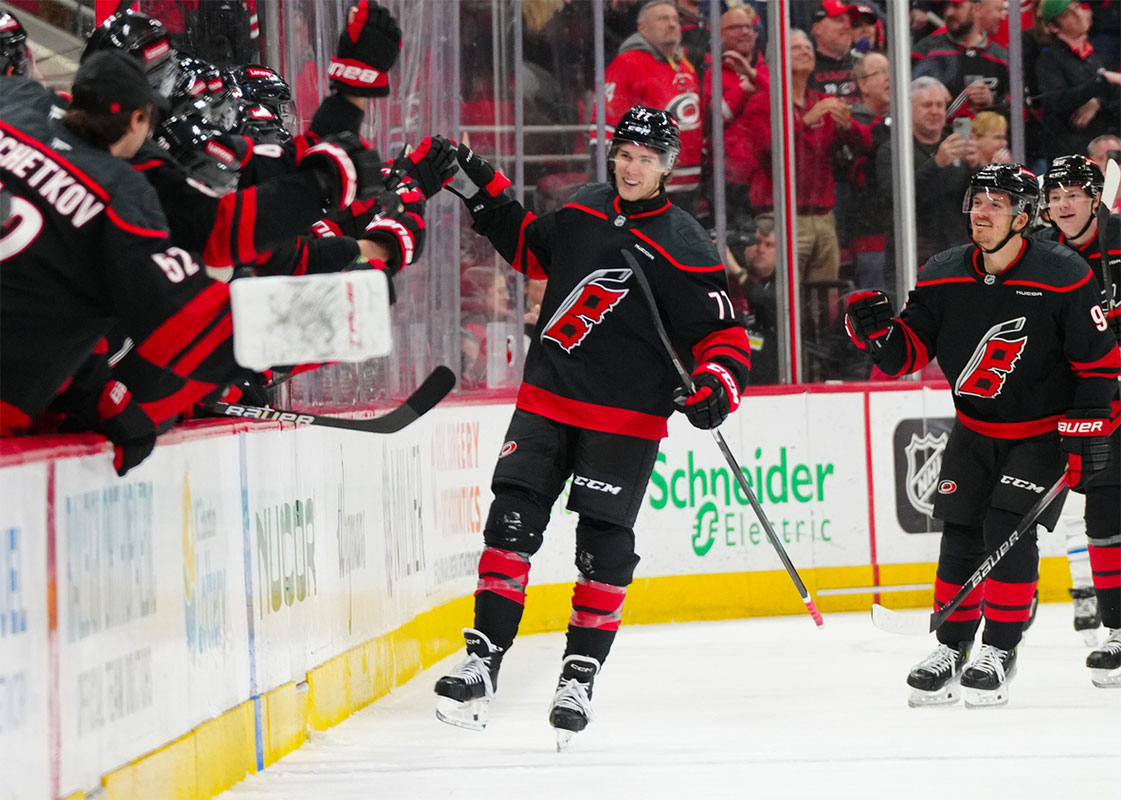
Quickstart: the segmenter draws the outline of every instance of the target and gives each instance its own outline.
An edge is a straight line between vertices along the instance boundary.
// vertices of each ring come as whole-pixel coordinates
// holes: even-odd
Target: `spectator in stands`
[[[809,88],[808,81],[814,70],[814,51],[808,36],[802,30],[792,30],[789,40],[791,67],[790,93],[794,108],[794,127],[798,240],[797,244],[800,279],[807,282],[835,281],[838,276],[840,257],[834,218],[835,185],[831,163],[831,151],[846,142],[856,154],[864,154],[871,148],[871,134],[867,127],[854,123],[848,106],[840,99]],[[773,209],[771,153],[771,118],[768,92],[758,92],[749,99],[745,115],[749,123],[747,142],[752,151],[737,155],[756,160],[756,173],[751,188],[752,207],[766,212]]]
[[[942,25],[942,21],[947,0],[912,0],[910,14],[912,47],[923,39],[939,30]]]
[[[971,122],[972,138],[977,148],[978,166],[982,167],[992,163],[1005,164],[1012,164],[1012,157],[1008,147],[1008,122],[1006,118],[994,112],[980,112]]]
[[[752,150],[748,139],[748,124],[745,114],[748,99],[769,84],[769,71],[761,53],[755,48],[758,37],[758,17],[750,5],[727,10],[721,17],[721,53],[724,135],[726,202],[729,219],[734,220],[750,216],[751,210],[749,192],[755,160],[738,155]],[[705,81],[703,107],[712,108],[712,81],[710,75]]]
[[[885,55],[870,51],[855,63],[854,74],[860,98],[850,109],[855,121],[872,129],[872,149],[852,162],[849,183],[852,188],[852,246],[854,265],[854,282],[857,288],[888,290],[888,258],[886,234],[893,215],[889,197],[886,204],[880,194],[876,173],[875,151],[890,135],[890,63]]]
[[[1039,101],[1043,109],[1043,124],[1055,137],[1058,152],[1049,155],[1084,153],[1090,141],[1101,134],[1118,132],[1121,126],[1121,73],[1106,68],[1088,43],[1092,17],[1090,8],[1072,0],[1042,0],[1038,15],[1053,39],[1040,54],[1035,65],[1035,74],[1040,94]]]
[[[1121,164],[1121,137],[1116,134],[1105,134],[1095,138],[1089,143],[1086,153],[1104,172],[1107,159],[1112,158]]]
[[[700,0],[676,0],[682,34],[681,42],[686,58],[697,68],[699,76],[703,78],[704,65],[708,62],[710,34],[706,12],[702,9]]]
[[[995,37],[1003,27],[1008,15],[1007,0],[977,0],[974,11],[975,25],[979,32],[990,39]]]
[[[853,19],[853,53],[858,56],[870,52],[877,52],[882,53],[886,51],[886,42],[883,23],[878,8],[868,4],[858,4],[852,7],[856,10]]]
[[[824,0],[813,16],[812,34],[815,51],[815,67],[809,82],[809,88],[830,95],[838,97],[847,103],[856,102],[856,88],[852,73],[855,57],[851,51],[853,44],[853,21],[859,14],[856,6],[851,6],[837,0]]]
[[[751,385],[767,385],[779,382],[777,346],[777,307],[775,275],[776,263],[776,245],[773,215],[763,213],[755,221],[755,241],[745,252],[746,279],[739,282],[746,297],[749,310],[744,322],[748,330],[752,351]]]
[[[977,144],[954,133],[944,136],[949,96],[947,88],[934,78],[923,76],[912,81],[911,90],[917,248],[917,261],[920,266],[934,254],[948,248],[968,241],[960,200],[965,194],[971,173],[978,163]],[[881,196],[892,198],[892,160],[891,143],[887,140],[876,152],[876,174]]]
[[[938,79],[950,92],[953,99],[949,107],[949,117],[972,116],[980,111],[1005,105],[1009,82],[1007,50],[990,40],[987,35],[977,24],[975,14],[978,4],[977,0],[953,0],[946,8],[946,32],[929,36],[915,45],[912,51],[912,77],[930,76]]]
[[[681,50],[681,27],[675,0],[652,0],[641,7],[637,21],[637,32],[624,41],[618,54],[607,67],[605,75],[606,119],[609,134],[625,112],[636,104],[666,110],[674,116],[680,128],[681,150],[673,171],[673,181],[667,188],[673,203],[692,213],[697,212],[703,145],[703,119],[700,84],[696,69]]]

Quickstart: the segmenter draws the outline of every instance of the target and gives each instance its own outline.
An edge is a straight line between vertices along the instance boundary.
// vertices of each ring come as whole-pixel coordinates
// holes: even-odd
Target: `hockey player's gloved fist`
[[[101,392],[97,407],[99,422],[96,429],[114,444],[114,468],[119,476],[124,476],[129,470],[138,465],[152,452],[157,436],[156,425],[132,397],[126,386],[119,381],[110,380]]]
[[[888,333],[894,315],[890,300],[883,291],[862,291],[852,295],[847,306],[845,318],[846,331],[849,337],[858,348],[877,352],[882,345],[883,339]]]
[[[388,202],[393,203],[393,198],[398,197],[400,201],[388,207],[368,225],[363,237],[387,245],[398,254],[386,263],[386,270],[392,278],[403,268],[415,262],[423,250],[426,235],[424,218],[425,200],[419,188],[401,195],[391,195]]]
[[[1083,489],[1087,481],[1096,473],[1107,468],[1110,460],[1110,410],[1106,408],[1092,409],[1076,409],[1069,411],[1065,417],[1059,421],[1058,428],[1061,438],[1061,447],[1068,455],[1067,485],[1074,489]]]
[[[692,375],[694,390],[692,394],[688,394],[681,388],[674,395],[674,403],[678,411],[685,413],[692,425],[701,429],[712,429],[719,425],[738,407],[740,400],[739,390],[731,373],[719,364],[708,362],[700,366]]]
[[[299,163],[299,167],[310,172],[317,182],[325,205],[341,208],[349,207],[356,199],[369,196],[382,188],[380,157],[376,150],[368,149],[359,136],[345,132],[333,135],[307,150]]]
[[[381,97],[389,94],[388,73],[400,56],[402,33],[395,19],[387,9],[370,0],[360,0],[354,10],[349,22],[340,35],[336,55],[332,58],[328,73],[332,88],[341,93],[361,97]]]
[[[395,191],[406,177],[429,199],[450,182],[459,168],[457,157],[457,148],[452,142],[440,136],[424,138],[416,149],[410,152],[404,152],[392,163],[386,182],[387,188]]]
[[[510,180],[488,162],[476,154],[465,145],[458,143],[456,153],[459,169],[447,186],[448,190],[465,200],[469,210],[473,215],[484,209],[493,208],[508,202],[510,198],[503,191],[511,185]]]

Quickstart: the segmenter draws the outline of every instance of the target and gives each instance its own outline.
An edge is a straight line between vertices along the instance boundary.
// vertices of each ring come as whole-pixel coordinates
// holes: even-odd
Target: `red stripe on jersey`
[[[30,416],[17,407],[4,400],[0,400],[0,436],[7,437],[24,431],[30,426],[31,420]]]
[[[167,366],[199,333],[229,307],[229,286],[225,283],[213,282],[165,321],[137,346],[137,353],[147,361],[161,367]]]
[[[983,595],[983,585],[975,587],[949,616],[947,621],[958,622],[965,622],[978,620],[982,614],[980,606]],[[964,584],[959,585],[946,582],[940,578],[936,578],[934,589],[934,596],[933,611],[939,611],[954,597]]]
[[[955,413],[962,425],[972,431],[992,438],[1005,439],[1013,439],[1028,438],[1041,435],[1055,431],[1059,421],[1064,415],[1056,415],[1034,420],[1015,422],[996,422],[973,419],[959,410]]]
[[[515,270],[524,274],[531,279],[540,280],[546,279],[547,275],[542,268],[539,261],[532,251],[525,246],[524,236],[526,227],[538,217],[531,212],[527,212],[522,221],[519,231],[514,260],[512,266]]]
[[[664,205],[654,210],[637,214],[630,215],[631,219],[641,218],[651,216],[662,213],[669,208],[671,204],[669,200],[667,199]],[[623,213],[620,206],[620,197],[616,196],[613,202],[613,206],[617,214],[622,214]]]
[[[231,338],[233,331],[232,314],[228,311],[213,329],[211,330],[184,355],[178,360],[173,369],[175,373],[183,377],[187,377],[196,370],[198,366],[225,342]]]
[[[233,221],[236,211],[239,194],[235,192],[224,195],[218,199],[216,218],[204,249],[203,260],[208,266],[217,267],[233,267],[233,257],[231,243]]]
[[[1029,619],[1032,601],[1036,585],[1035,581],[1027,583],[1007,583],[988,577],[984,583],[984,615],[986,620],[996,622],[1023,623]]]
[[[49,148],[42,143],[10,125],[0,120],[0,128],[11,136],[30,146],[44,154],[51,160],[60,165],[74,177],[81,181],[91,191],[97,194],[99,198],[108,203],[111,199],[107,191],[73,163]]]
[[[155,238],[167,238],[169,233],[165,230],[144,228],[129,223],[119,216],[115,210],[109,205],[106,209],[107,216],[113,223],[126,232],[134,235]]]
[[[930,286],[942,284],[959,283],[974,283],[975,279],[972,277],[959,277],[955,278],[951,278],[935,279],[927,281],[919,280],[916,284],[917,287],[924,286]]]
[[[565,204],[564,208],[573,208],[595,216],[606,221],[607,217],[606,214],[592,209],[583,205],[574,203]]]
[[[667,418],[637,411],[606,406],[575,400],[558,395],[523,381],[517,396],[516,407],[531,413],[535,413],[558,422],[585,429],[631,436],[644,439],[659,440],[667,436]]]
[[[295,276],[301,276],[306,274],[307,270],[309,255],[309,248],[306,242],[302,239],[298,239],[297,244],[299,255],[298,263],[293,273]]]
[[[930,361],[930,356],[926,347],[915,333],[904,321],[896,319],[903,331],[908,351],[908,359],[904,371],[908,373],[916,371],[926,365]]]
[[[1092,275],[1088,272],[1076,283],[1065,287],[1061,287],[1032,281],[1016,280],[1009,280],[1003,283],[1007,286],[1025,286],[1047,290],[1059,293],[1064,293],[1075,290],[1083,285],[1091,279]]]
[[[216,384],[191,380],[187,380],[184,386],[171,395],[155,401],[139,403],[141,408],[157,425],[187,410],[196,402],[217,388]]]
[[[743,363],[750,368],[750,343],[745,329],[739,326],[717,330],[705,337],[691,349],[695,360],[699,364],[711,360],[718,349],[725,354]]]
[[[257,187],[251,187],[238,193],[241,199],[240,207],[241,216],[238,222],[238,254],[240,263],[252,263],[257,253],[254,238],[254,230],[256,225],[257,209]]]
[[[1121,348],[1115,345],[1103,358],[1090,362],[1082,362],[1070,361],[1070,366],[1076,371],[1080,373],[1085,370],[1102,369],[1121,369]]]
[[[684,265],[674,259],[655,241],[638,230],[631,230],[630,232],[650,245],[657,250],[672,264],[677,268],[684,271],[695,272],[704,272],[723,271],[725,268],[721,262],[711,266],[706,265],[702,266],[690,266]]]
[[[159,166],[164,162],[159,159],[151,159],[149,160],[131,164],[132,168],[137,171],[145,171]]]
[[[93,354],[107,354],[109,350],[108,341],[104,338],[100,339],[91,352]]]

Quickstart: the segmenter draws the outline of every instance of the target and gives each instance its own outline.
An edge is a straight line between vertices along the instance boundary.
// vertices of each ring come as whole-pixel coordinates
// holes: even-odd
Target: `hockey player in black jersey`
[[[1023,238],[1040,195],[1035,175],[1016,165],[988,165],[973,176],[962,207],[969,216],[972,243],[934,255],[924,266],[901,314],[894,316],[887,296],[877,291],[855,294],[846,311],[846,327],[856,345],[867,349],[880,368],[893,376],[915,371],[936,357],[951,386],[957,419],[945,451],[933,513],[944,525],[933,600],[937,609],[953,597],[991,551],[1004,542],[1036,498],[1062,476],[1066,454],[1068,484],[1077,489],[1108,464],[1108,450],[1099,446],[1110,425],[1121,355],[1100,311],[1100,292],[1084,261],[1062,245]],[[1033,527],[936,631],[939,647],[908,674],[912,706],[956,702],[961,684],[968,707],[1007,703],[1009,681],[1015,672],[1016,654],[1038,579],[1038,554]],[[1054,503],[1037,521],[1052,529],[1062,504]],[[966,664],[983,613],[985,622],[980,651]]]
[[[1105,178],[1096,164],[1084,156],[1074,155],[1055,159],[1043,177],[1042,217],[1053,227],[1046,233],[1083,257],[1101,286],[1101,318],[1108,322],[1115,338],[1121,323],[1121,220],[1109,215],[1109,231],[1099,231],[1097,213]],[[1111,631],[1106,641],[1088,655],[1085,663],[1092,671],[1092,681],[1100,687],[1121,687],[1121,428],[1116,428],[1107,441],[1110,449],[1108,467],[1087,481],[1083,490],[1086,503],[1084,516],[1093,589],[1088,599],[1084,590],[1072,589],[1076,603],[1097,599],[1097,617]],[[1075,616],[1075,629],[1097,620],[1082,621]]]
[[[677,407],[699,428],[716,427],[736,408],[750,368],[746,332],[730,311],[724,267],[707,234],[689,214],[669,203],[664,186],[681,145],[677,125],[668,112],[637,106],[627,111],[615,128],[609,156],[613,183],[585,185],[560,209],[537,218],[504,192],[511,182],[466,146],[458,146],[459,171],[447,187],[465,200],[477,232],[487,237],[506,261],[530,279],[548,279],[514,412],[492,481],[494,498],[485,526],[473,628],[465,629],[468,657],[436,684],[439,719],[478,730],[486,725],[486,709],[496,687],[500,664],[515,639],[524,606],[531,558],[540,548],[553,504],[571,476],[568,508],[580,514],[576,534],[576,581],[561,674],[548,719],[558,733],[558,748],[589,723],[593,682],[608,655],[620,623],[624,598],[638,561],[633,527],[670,414]],[[644,265],[675,348],[693,363],[694,395],[674,398],[677,377],[669,364],[632,273],[621,256],[626,248]]]

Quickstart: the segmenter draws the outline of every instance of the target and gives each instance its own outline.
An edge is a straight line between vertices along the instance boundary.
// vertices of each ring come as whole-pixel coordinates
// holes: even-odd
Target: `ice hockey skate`
[[[467,649],[467,657],[457,665],[453,671],[436,682],[435,691],[438,696],[436,714],[438,719],[448,724],[473,730],[483,730],[487,724],[490,704],[497,687],[497,676],[503,654],[482,632],[466,627],[463,631]]]
[[[594,679],[600,668],[600,663],[594,658],[577,655],[570,655],[564,659],[561,676],[550,707],[549,720],[556,732],[558,753],[568,745],[575,733],[584,730],[593,717],[591,705],[591,698]]]
[[[963,672],[961,680],[964,702],[967,708],[990,707],[1007,704],[1009,697],[1008,685],[1015,674],[1017,653],[1015,648],[1008,650],[1003,650],[987,644],[983,644],[977,656]]]
[[[1121,688],[1121,628],[1112,630],[1108,638],[1097,648],[1088,655],[1086,662],[1087,667],[1091,669],[1091,679],[1094,685],[1101,688]]]
[[[928,706],[954,704],[960,697],[960,681],[963,669],[969,655],[970,642],[961,642],[955,647],[941,643],[938,648],[910,671],[906,682],[913,688],[907,704],[913,708]]]
[[[1101,619],[1095,590],[1091,587],[1076,587],[1069,590],[1073,601],[1074,611],[1073,623],[1075,631],[1080,634],[1088,647],[1096,647],[1100,638],[1099,631],[1101,624]]]

